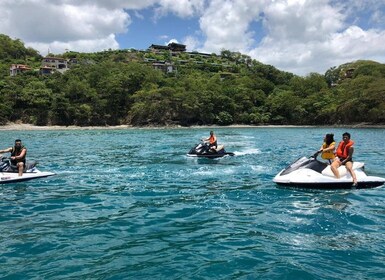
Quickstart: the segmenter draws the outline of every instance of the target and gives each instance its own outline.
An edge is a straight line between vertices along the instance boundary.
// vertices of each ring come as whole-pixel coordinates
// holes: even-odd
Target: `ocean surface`
[[[234,152],[235,156],[212,160],[191,158],[185,155],[201,138],[208,137],[211,128],[62,130],[12,131],[0,131],[0,150],[12,146],[15,139],[20,137],[28,149],[28,158],[38,160],[40,170],[56,172],[55,176],[26,182],[0,185],[0,279],[7,279],[385,279],[385,187],[362,190],[300,190],[277,187],[271,180],[284,167],[301,156],[310,156],[321,146],[324,134],[332,132],[338,142],[343,132],[348,131],[356,143],[354,160],[365,162],[367,174],[385,177],[385,129],[359,128],[239,128],[219,127],[214,129],[220,144],[224,144],[228,152]]]

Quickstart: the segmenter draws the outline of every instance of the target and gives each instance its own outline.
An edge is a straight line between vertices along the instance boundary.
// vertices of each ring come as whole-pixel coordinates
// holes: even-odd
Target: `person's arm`
[[[0,150],[0,153],[11,152],[12,151],[12,147],[10,147],[10,148],[2,150]]]
[[[348,153],[348,157],[340,163],[345,164],[347,162],[352,160],[352,158],[354,151],[354,147],[350,147]]]
[[[322,149],[322,152],[331,151],[335,149],[335,145],[330,145],[328,148]]]

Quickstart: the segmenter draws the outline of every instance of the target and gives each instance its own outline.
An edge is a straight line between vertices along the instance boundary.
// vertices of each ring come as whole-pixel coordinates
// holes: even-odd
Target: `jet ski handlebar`
[[[312,158],[316,159],[319,154],[321,153],[321,151],[317,151],[312,155],[309,157]]]

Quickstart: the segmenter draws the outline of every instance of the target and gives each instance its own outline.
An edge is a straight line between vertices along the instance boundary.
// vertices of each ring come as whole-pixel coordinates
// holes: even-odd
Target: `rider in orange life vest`
[[[338,167],[344,164],[347,170],[351,175],[353,179],[353,186],[357,186],[357,179],[355,173],[353,169],[353,158],[352,158],[354,150],[354,146],[353,148],[354,142],[349,138],[351,137],[349,133],[345,132],[342,136],[343,136],[343,141],[340,142],[337,149],[336,153],[336,157],[331,165],[331,169],[333,173],[337,178],[341,177],[339,175]]]
[[[12,165],[16,165],[18,169],[18,172],[19,176],[22,176],[24,167],[25,166],[27,150],[25,146],[23,146],[21,140],[16,138],[14,147],[11,147],[7,149],[1,150],[0,149],[0,153],[10,152],[11,153],[11,157],[10,157]]]
[[[213,131],[210,131],[210,137],[205,139],[201,139],[206,142],[208,141],[209,143],[209,148],[212,149],[217,149],[217,139]]]
[[[324,142],[319,151],[318,152],[318,153],[322,153],[321,156],[322,158],[328,160],[330,164],[336,156],[334,155],[335,145],[334,134],[330,133],[331,134],[326,134],[324,138]]]

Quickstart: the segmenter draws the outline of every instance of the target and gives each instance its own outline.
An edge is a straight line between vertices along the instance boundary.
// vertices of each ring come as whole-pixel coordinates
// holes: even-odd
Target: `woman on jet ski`
[[[345,166],[347,170],[351,175],[353,179],[353,186],[357,186],[357,179],[355,173],[353,169],[353,158],[352,158],[354,150],[354,142],[350,139],[351,135],[347,132],[346,132],[342,135],[344,140],[340,142],[337,149],[336,153],[336,157],[331,165],[331,169],[333,173],[338,178],[340,177],[338,169],[341,165],[345,165]]]
[[[331,134],[326,134],[324,138],[324,142],[321,147],[318,153],[322,153],[321,154],[322,159],[328,160],[329,164],[330,162],[331,164],[335,157],[334,150],[335,152],[335,145],[334,134],[330,133]]]

